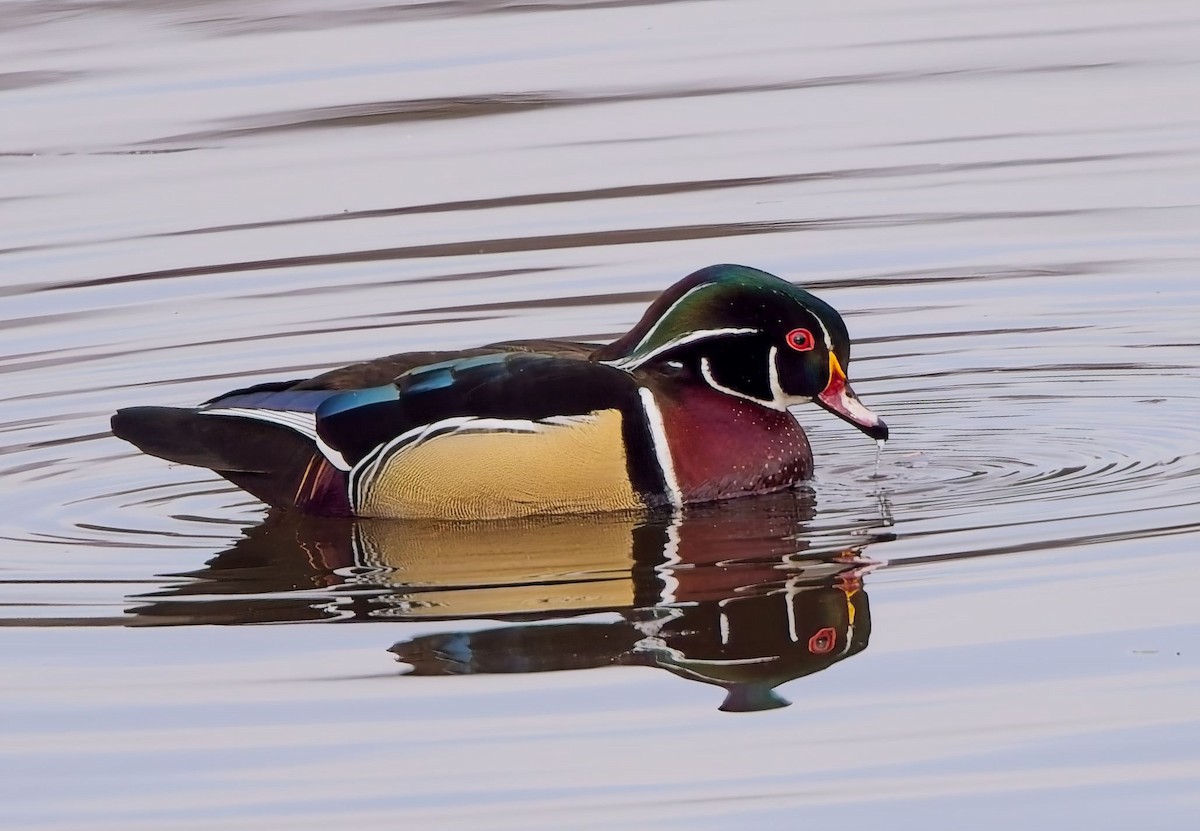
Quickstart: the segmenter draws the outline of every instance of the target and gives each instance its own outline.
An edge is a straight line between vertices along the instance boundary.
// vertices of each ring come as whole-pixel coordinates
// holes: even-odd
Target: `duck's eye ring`
[[[786,338],[787,345],[793,350],[801,352],[811,351],[815,347],[816,343],[815,339],[809,330],[802,328],[798,328],[787,333]]]
[[[809,639],[808,646],[810,653],[817,655],[823,655],[829,653],[833,649],[836,644],[836,631],[831,627],[826,627],[821,629],[817,632]]]

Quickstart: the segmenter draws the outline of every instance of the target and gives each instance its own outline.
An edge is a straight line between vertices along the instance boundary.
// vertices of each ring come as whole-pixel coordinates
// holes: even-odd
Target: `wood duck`
[[[805,432],[787,408],[812,400],[879,441],[888,438],[887,425],[860,402],[847,381],[850,341],[843,319],[830,305],[784,280],[754,268],[725,264],[698,270],[660,294],[633,329],[609,345],[547,340],[505,342],[459,352],[402,353],[326,372],[310,379],[268,383],[229,392],[193,408],[136,407],[119,410],[112,418],[112,432],[155,457],[211,469],[268,504],[319,515],[477,520],[532,515],[655,509],[786,490],[812,475],[812,454]]]

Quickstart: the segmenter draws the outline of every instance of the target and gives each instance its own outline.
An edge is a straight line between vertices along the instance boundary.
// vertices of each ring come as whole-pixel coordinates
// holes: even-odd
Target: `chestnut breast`
[[[655,390],[678,485],[685,502],[699,502],[783,490],[811,476],[813,467],[811,449],[803,429],[789,412],[775,410],[692,383],[666,383]]]

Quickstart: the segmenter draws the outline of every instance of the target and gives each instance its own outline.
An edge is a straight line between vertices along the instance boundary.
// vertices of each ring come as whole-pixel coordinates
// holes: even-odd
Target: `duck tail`
[[[149,406],[120,409],[110,418],[113,434],[134,445],[144,452],[171,462],[210,469],[270,505],[285,508],[299,508],[308,512],[337,516],[349,514],[344,472],[331,465],[321,454],[311,438],[284,425],[241,417],[209,414],[200,409]]]

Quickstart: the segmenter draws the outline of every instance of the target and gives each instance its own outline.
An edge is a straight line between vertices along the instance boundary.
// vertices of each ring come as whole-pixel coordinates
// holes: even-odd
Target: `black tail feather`
[[[210,416],[193,409],[161,407],[133,407],[117,411],[111,419],[112,433],[147,453],[173,462],[211,469],[269,504],[284,507],[294,507],[297,490],[317,450],[308,438],[284,426],[232,416]]]

